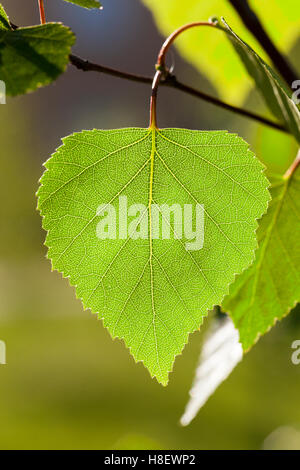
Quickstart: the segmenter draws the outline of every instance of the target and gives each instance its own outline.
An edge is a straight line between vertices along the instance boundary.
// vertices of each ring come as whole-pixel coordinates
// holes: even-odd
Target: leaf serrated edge
[[[46,258],[51,262],[51,271],[57,271],[63,278],[68,280],[69,284],[75,291],[75,298],[80,301],[85,311],[89,310],[92,315],[96,315],[98,320],[103,322],[102,324],[113,340],[117,339],[124,343],[125,348],[129,351],[130,355],[134,360],[136,364],[142,363],[152,379],[156,379],[158,383],[162,384],[165,388],[168,384],[170,379],[170,375],[174,370],[174,366],[176,358],[182,355],[189,340],[190,335],[199,331],[205,319],[208,315],[215,305],[221,305],[222,301],[229,293],[229,288],[234,282],[237,276],[241,274],[252,265],[255,259],[255,252],[257,251],[258,245],[256,234],[259,225],[258,222],[267,211],[271,200],[271,196],[269,191],[270,183],[265,174],[266,167],[256,156],[251,150],[248,143],[236,133],[231,133],[226,130],[219,130],[215,131],[203,131],[204,133],[215,132],[227,134],[233,136],[245,144],[247,152],[251,154],[252,158],[257,160],[261,169],[260,173],[264,176],[264,180],[266,184],[265,189],[269,196],[265,203],[265,210],[260,217],[255,219],[254,237],[256,244],[252,251],[252,258],[251,263],[247,266],[239,273],[233,273],[232,280],[228,283],[223,295],[217,303],[208,307],[205,314],[201,316],[201,322],[198,328],[187,333],[186,339],[180,352],[175,355],[170,370],[167,371],[167,380],[161,380],[157,374],[153,374],[142,359],[137,360],[132,352],[132,347],[128,346],[124,337],[116,335],[114,337],[105,323],[105,318],[100,313],[85,305],[83,300],[78,296],[77,291],[78,285],[71,282],[71,275],[67,274],[66,271],[61,271],[55,267],[53,261],[49,256],[49,250],[51,247],[47,245],[47,236],[49,231],[44,228],[44,223],[46,216],[42,214],[38,201],[37,209],[42,217],[42,225],[47,234],[43,244],[47,249]],[[77,136],[85,132],[95,133],[100,129],[94,129],[78,131],[66,136],[61,139],[62,143],[51,155],[44,163],[45,171],[39,180],[40,185],[36,193],[38,199],[40,190],[44,186],[43,181],[44,176],[49,170],[47,165],[57,153],[61,149],[66,145],[65,142],[69,137]],[[136,127],[130,128],[115,129],[120,132],[128,130],[144,130],[146,128]],[[203,132],[202,131],[181,128],[175,131]],[[164,128],[163,130],[174,130],[174,128]]]

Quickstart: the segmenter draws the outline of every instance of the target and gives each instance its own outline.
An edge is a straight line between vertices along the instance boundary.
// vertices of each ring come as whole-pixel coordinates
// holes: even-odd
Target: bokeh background
[[[36,206],[35,194],[43,163],[60,144],[59,138],[81,129],[144,126],[148,124],[149,86],[94,73],[83,73],[70,66],[67,72],[53,84],[32,94],[8,100],[7,105],[0,105],[0,190],[1,194],[0,271],[0,339],[7,343],[7,365],[0,365],[0,449],[229,449],[300,448],[300,367],[291,363],[291,341],[300,338],[300,313],[297,309],[259,342],[208,402],[190,426],[183,428],[178,423],[185,406],[201,346],[202,333],[193,334],[182,356],[177,359],[168,387],[164,388],[152,380],[141,364],[136,365],[121,341],[113,341],[96,317],[83,310],[80,301],[75,299],[74,291],[58,273],[51,271],[50,262],[45,259],[44,235]],[[139,0],[103,0],[104,11],[90,12],[58,0],[46,1],[47,19],[63,21],[78,35],[74,53],[99,63],[134,72],[151,75],[158,50],[163,40],[158,31],[150,13]],[[297,153],[293,139],[179,92],[162,88],[159,97],[159,125],[199,129],[226,129],[237,132],[249,141],[251,147],[273,172],[283,172]],[[15,25],[37,24],[39,19],[35,0],[1,0]],[[215,95],[223,83],[212,85],[174,52],[170,60],[175,64],[177,74],[182,80]],[[268,114],[261,101],[254,91],[247,97],[246,107]],[[290,53],[291,60],[297,65],[299,43]]]

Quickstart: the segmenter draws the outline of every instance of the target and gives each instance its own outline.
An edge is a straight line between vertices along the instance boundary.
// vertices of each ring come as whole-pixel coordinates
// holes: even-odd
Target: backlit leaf
[[[300,181],[300,174],[298,169],[289,179],[279,178],[272,178],[272,185],[271,189],[272,199],[267,213],[260,222],[258,232],[259,249],[256,254],[256,260],[250,268],[240,275],[230,289],[230,294],[225,299],[222,306],[231,316],[240,334],[240,340],[243,346],[244,350],[248,350],[262,334],[266,333],[274,324],[278,320],[287,315],[300,299],[300,245],[299,241],[300,233],[300,203],[299,199]]]
[[[47,162],[38,193],[39,201],[38,206],[43,218],[43,228],[48,231],[46,242],[53,267],[69,278],[84,306],[98,314],[113,337],[123,338],[136,361],[142,361],[159,382],[166,384],[176,355],[181,353],[190,333],[198,329],[209,309],[221,302],[236,274],[241,272],[251,264],[257,244],[256,237],[257,220],[266,210],[269,198],[268,182],[262,172],[262,166],[249,150],[247,143],[237,136],[223,131],[193,131],[181,129],[152,129],[130,128],[110,131],[93,130],[77,133],[63,139],[63,144]],[[191,250],[187,244],[189,239],[184,226],[184,236],[180,237],[181,224],[163,214],[159,222],[171,236],[153,238],[154,208],[163,204],[183,208],[188,203],[193,209],[193,228],[195,229],[195,212],[197,203],[204,208],[204,247]],[[120,208],[120,197],[126,196],[128,208],[140,203],[140,223],[146,223],[144,238],[133,239],[123,227],[127,210]],[[116,209],[116,239],[99,239],[96,234],[99,222],[104,221],[97,211],[102,204],[108,211],[109,203]],[[128,217],[128,223],[134,220],[132,212]]]

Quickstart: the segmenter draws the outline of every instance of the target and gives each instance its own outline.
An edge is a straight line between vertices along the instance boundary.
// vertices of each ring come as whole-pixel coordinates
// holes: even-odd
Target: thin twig
[[[40,22],[41,24],[45,24],[46,23],[45,12],[43,0],[38,0],[40,16]]]
[[[166,82],[162,82],[162,85],[166,85],[182,91],[196,97],[204,100],[210,103],[227,110],[256,121],[280,131],[287,133],[289,133],[285,126],[281,124],[269,119],[262,116],[256,113],[231,105],[215,97],[198,90],[190,86],[184,84],[179,81],[173,76]]]
[[[281,124],[271,120],[252,112],[229,104],[219,99],[194,88],[179,81],[177,79],[174,75],[169,73],[161,80],[161,85],[180,90],[188,94],[227,110],[256,121],[275,129],[287,133],[289,133],[285,126]],[[122,71],[85,60],[75,55],[71,54],[69,57],[70,63],[78,69],[84,71],[92,71],[106,74],[131,81],[148,84],[152,84],[154,78],[151,77]],[[18,29],[18,26],[10,22],[11,25],[14,30]]]
[[[124,72],[120,71],[116,69],[105,66],[100,65],[81,58],[72,54],[69,57],[72,65],[73,65],[78,69],[84,71],[92,71],[106,74],[110,75],[124,79],[144,83],[152,83],[152,77],[145,76]]]
[[[280,52],[270,38],[257,15],[251,8],[247,0],[228,0],[238,13],[244,24],[255,37],[267,53],[275,66],[290,88],[293,82],[299,78],[288,61]]]
[[[165,86],[179,90],[227,110],[254,120],[280,131],[288,133],[289,131],[281,124],[263,117],[255,113],[226,103],[219,99],[185,84],[176,79],[175,75],[168,74],[161,82],[161,86]],[[125,72],[88,61],[74,55],[70,55],[70,61],[73,66],[82,71],[92,71],[106,74],[132,81],[151,85],[153,80],[152,77]]]

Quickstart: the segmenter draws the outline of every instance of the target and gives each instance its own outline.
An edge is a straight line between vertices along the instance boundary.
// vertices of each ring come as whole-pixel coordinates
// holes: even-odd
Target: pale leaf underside
[[[207,401],[220,385],[230,375],[233,370],[242,359],[243,355],[242,347],[239,341],[239,334],[230,318],[226,317],[221,319],[215,319],[213,324],[210,328],[208,334],[206,334],[200,356],[199,363],[196,370],[194,382],[192,387],[189,392],[190,398],[186,406],[184,413],[179,422],[184,426],[188,425],[194,418]]]

